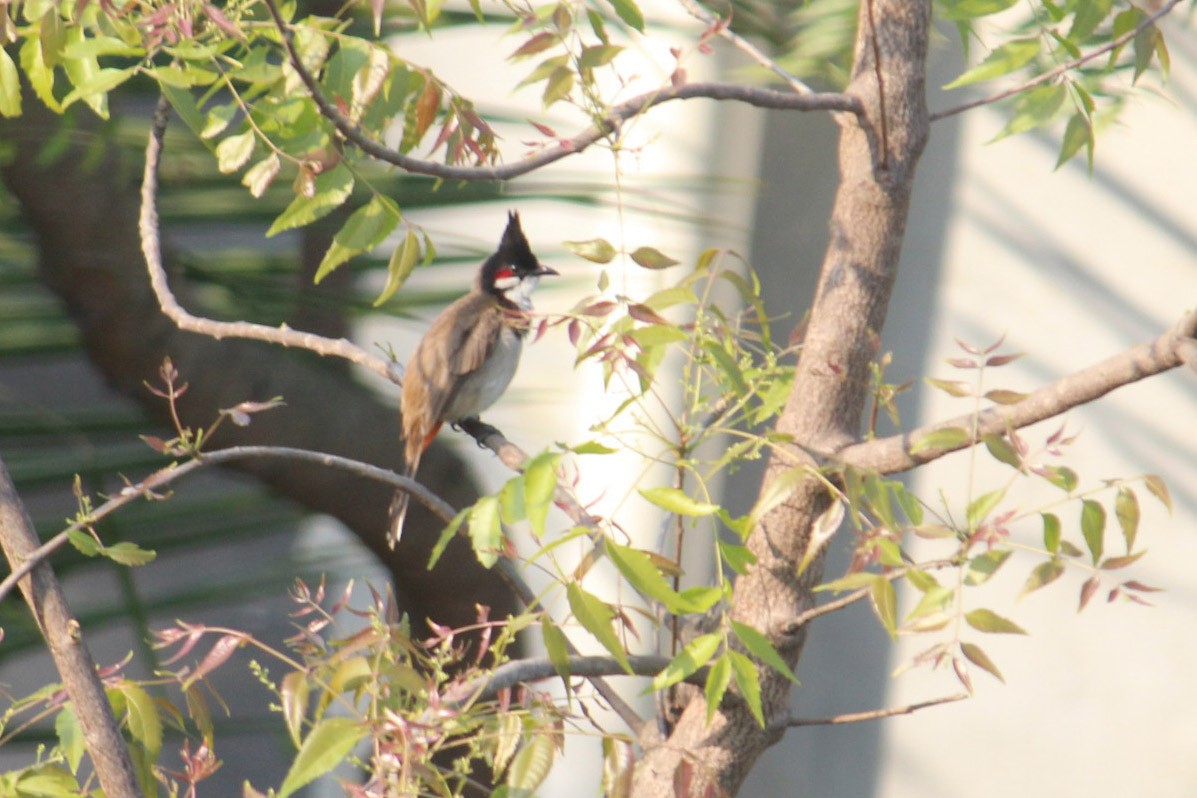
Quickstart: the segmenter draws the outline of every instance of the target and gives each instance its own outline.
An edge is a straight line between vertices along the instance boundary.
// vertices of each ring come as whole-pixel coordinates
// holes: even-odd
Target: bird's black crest
[[[509,212],[507,226],[503,234],[498,250],[496,254],[500,262],[513,266],[522,271],[532,271],[538,267],[538,263],[522,230],[518,212]]]

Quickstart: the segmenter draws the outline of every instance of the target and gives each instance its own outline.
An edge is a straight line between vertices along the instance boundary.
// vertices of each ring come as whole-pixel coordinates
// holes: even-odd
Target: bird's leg
[[[486,438],[492,435],[501,435],[500,431],[496,428],[481,421],[480,417],[470,417],[461,419],[452,425],[452,426],[465,432],[475,439],[478,445],[483,448],[487,448],[484,442]]]

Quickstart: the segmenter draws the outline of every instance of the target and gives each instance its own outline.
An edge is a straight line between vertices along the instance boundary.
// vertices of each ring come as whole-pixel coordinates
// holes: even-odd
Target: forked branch
[[[264,1],[281,36],[289,63],[304,84],[321,114],[333,124],[343,137],[371,157],[409,172],[456,180],[481,181],[500,181],[526,174],[584,150],[618,130],[621,124],[651,108],[669,101],[701,98],[736,101],[762,108],[808,111],[840,111],[861,115],[864,109],[855,97],[838,93],[817,93],[799,94],[758,87],[726,83],[698,83],[665,86],[642,94],[612,107],[600,121],[569,139],[509,164],[485,166],[466,166],[447,164],[413,157],[388,147],[371,138],[341,112],[324,94],[311,71],[307,69],[295,45],[292,30],[283,18],[275,0]]]
[[[332,339],[282,326],[275,327],[243,321],[225,322],[195,316],[182,307],[170,289],[162,258],[157,207],[158,176],[164,137],[169,111],[169,104],[163,96],[157,104],[146,149],[139,218],[139,234],[152,288],[163,312],[183,330],[209,336],[215,339],[236,338],[259,340],[287,347],[306,349],[322,356],[340,357],[366,368],[395,383],[401,382],[401,373],[394,363],[373,354],[345,339]]]

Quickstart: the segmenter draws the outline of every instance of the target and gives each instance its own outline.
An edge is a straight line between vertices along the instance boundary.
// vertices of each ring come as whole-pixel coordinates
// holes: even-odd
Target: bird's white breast
[[[503,394],[516,372],[522,348],[522,338],[512,329],[505,326],[500,328],[499,339],[491,355],[480,368],[465,377],[446,409],[444,419],[451,422],[477,415],[488,408]]]

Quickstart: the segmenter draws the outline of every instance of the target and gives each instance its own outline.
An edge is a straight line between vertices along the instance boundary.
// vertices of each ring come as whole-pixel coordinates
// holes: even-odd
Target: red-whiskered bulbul
[[[531,250],[520,225],[519,215],[512,211],[497,251],[482,263],[470,292],[449,305],[434,321],[413,352],[403,378],[401,404],[406,476],[415,477],[421,457],[443,424],[475,418],[497,400],[507,388],[518,366],[523,340],[530,326],[531,295],[541,276],[558,274],[555,270],[540,263]],[[398,491],[392,503],[389,543],[393,549],[401,535],[409,500],[407,492]]]

